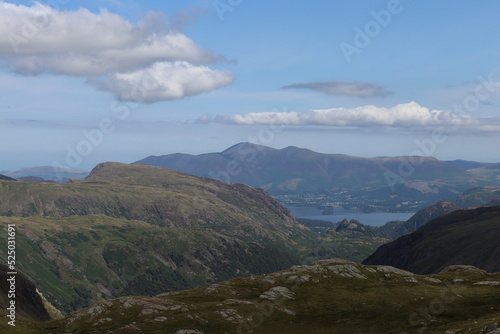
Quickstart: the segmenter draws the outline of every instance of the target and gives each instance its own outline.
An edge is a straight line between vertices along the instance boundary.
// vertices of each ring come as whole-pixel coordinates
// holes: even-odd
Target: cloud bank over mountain
[[[383,127],[416,128],[424,129],[442,127],[451,131],[472,131],[491,132],[500,131],[500,118],[482,118],[459,114],[443,110],[431,110],[414,102],[404,103],[388,108],[370,105],[353,108],[338,108],[311,110],[302,112],[283,112],[277,111],[241,114],[230,116],[214,116],[204,115],[196,121],[203,123],[213,122],[217,123],[239,125],[269,125],[302,126],[349,127]]]

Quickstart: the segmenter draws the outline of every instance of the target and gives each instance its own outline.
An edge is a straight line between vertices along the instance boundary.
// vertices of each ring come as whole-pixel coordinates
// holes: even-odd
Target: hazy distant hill
[[[15,181],[16,181],[15,179],[7,176],[3,175],[0,174],[0,180]]]
[[[323,154],[304,149],[291,146],[283,149],[275,149],[249,143],[240,143],[220,153],[212,153],[199,155],[175,154],[160,156],[150,156],[135,163],[170,168],[205,177],[220,178],[226,181],[243,183],[262,188],[274,193],[332,190],[339,188],[346,188],[352,190],[364,188],[373,189],[382,188],[388,186],[387,173],[397,175],[405,161],[405,157],[395,157],[365,158],[336,154]],[[458,184],[468,183],[475,184],[472,175],[462,168],[443,162],[431,157],[422,157],[407,180],[435,181],[442,180],[454,180]]]
[[[24,168],[14,171],[6,172],[2,172],[7,176],[18,179],[24,177],[38,177],[47,180],[58,182],[65,182],[72,178],[83,179],[88,175],[88,171],[72,169],[66,169],[57,167],[49,166],[41,166],[37,167]]]
[[[472,265],[490,272],[500,272],[500,245],[498,237],[500,236],[500,207],[483,207],[470,210],[458,210],[435,219],[423,226],[415,232],[404,236],[391,243],[383,245],[363,262],[364,264],[381,265],[389,265],[416,273],[425,274],[438,272],[448,265]]]
[[[457,198],[456,203],[460,206],[464,208],[483,206],[488,203],[492,201],[500,198],[500,187],[483,186],[470,189],[464,192],[461,196]]]
[[[20,181],[37,182],[43,182],[54,183],[57,181],[43,179],[43,178],[35,176],[23,176],[25,177],[20,177],[16,179]]]
[[[490,166],[495,164],[488,163],[478,162],[459,159],[458,160],[446,161],[445,162],[467,170]]]

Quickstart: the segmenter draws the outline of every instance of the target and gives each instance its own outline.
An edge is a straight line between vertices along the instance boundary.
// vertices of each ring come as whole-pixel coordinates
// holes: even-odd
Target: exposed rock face
[[[276,286],[268,290],[259,296],[259,298],[274,301],[280,298],[290,299],[294,299],[293,298],[294,293],[287,288],[285,287],[280,286]]]
[[[351,230],[360,231],[361,232],[365,230],[365,228],[359,221],[355,220],[344,219],[338,224],[335,230],[338,232],[347,229],[347,230]]]
[[[366,279],[367,277],[361,273],[359,269],[357,267],[350,264],[336,264],[327,267],[329,271],[331,271],[333,274],[338,275],[344,277],[348,277]]]

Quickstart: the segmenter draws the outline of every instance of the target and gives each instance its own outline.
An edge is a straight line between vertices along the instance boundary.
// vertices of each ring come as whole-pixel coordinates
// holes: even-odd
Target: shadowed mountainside
[[[368,257],[363,263],[374,265],[389,265],[420,274],[436,273],[449,265],[472,265],[490,272],[500,272],[500,244],[497,239],[500,234],[500,207],[485,207],[469,210],[458,210],[437,218],[428,223],[413,233],[404,236],[390,243],[380,246],[375,253]]]
[[[7,274],[12,271],[6,266],[0,263],[0,314],[4,314],[2,322],[6,322],[11,320],[5,316],[6,309],[10,306],[11,299],[15,302],[15,315],[31,321],[46,321],[52,319],[44,304],[42,297],[37,292],[36,286],[20,271],[16,270],[17,274],[13,275]],[[11,278],[14,277],[14,289],[12,294],[10,282],[6,280]],[[15,299],[8,295],[15,295]]]

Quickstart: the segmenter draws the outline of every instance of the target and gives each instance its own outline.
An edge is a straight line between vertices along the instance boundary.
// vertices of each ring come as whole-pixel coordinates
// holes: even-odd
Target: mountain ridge
[[[294,146],[277,149],[245,142],[241,142],[221,152],[190,155],[176,153],[159,156],[152,156],[136,161],[135,164],[144,164],[173,169],[200,176],[207,177],[233,183],[241,183],[264,189],[275,196],[295,195],[300,204],[300,195],[305,194],[319,195],[324,194],[336,194],[340,191],[348,191],[344,196],[334,196],[336,201],[347,202],[348,209],[355,208],[366,210],[382,210],[394,208],[399,204],[403,210],[415,210],[432,204],[439,200],[452,200],[465,190],[476,186],[491,185],[500,185],[500,180],[496,176],[496,170],[484,171],[480,168],[471,170],[461,168],[459,163],[448,163],[432,157],[358,157],[342,154],[325,154]],[[419,207],[418,201],[423,201]]]

